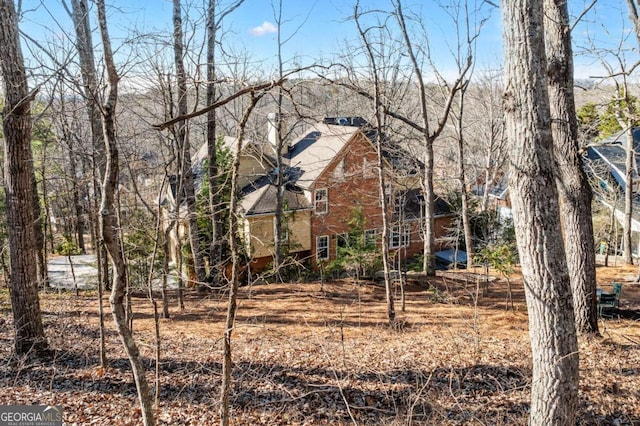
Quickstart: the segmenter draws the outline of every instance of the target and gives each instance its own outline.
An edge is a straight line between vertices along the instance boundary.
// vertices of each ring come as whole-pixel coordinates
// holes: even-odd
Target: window
[[[341,248],[347,248],[349,245],[349,234],[346,233],[336,234],[336,255],[339,256],[339,252]]]
[[[375,229],[369,229],[364,231],[365,244],[369,245],[375,245],[377,242],[377,230]]]
[[[328,194],[327,189],[317,189],[315,192],[315,214],[322,214],[327,213],[328,209]]]
[[[395,249],[404,246],[408,245],[409,241],[409,229],[405,226],[401,226],[397,225],[392,227],[391,230],[389,244],[391,249]]]
[[[386,203],[388,208],[392,207],[393,197],[393,189],[391,183],[387,183],[385,186],[385,190],[384,191]],[[382,204],[382,200],[377,201],[381,207]]]
[[[318,236],[316,240],[316,256],[317,260],[325,260],[329,259],[329,236]]]
[[[394,197],[393,206],[393,213],[395,218],[401,218],[404,209],[403,208],[405,204],[405,199],[404,194],[399,194]]]

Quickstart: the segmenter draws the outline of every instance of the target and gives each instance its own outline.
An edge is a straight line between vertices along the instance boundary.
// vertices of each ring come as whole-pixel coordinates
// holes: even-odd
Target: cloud
[[[271,33],[276,33],[278,32],[278,28],[274,25],[268,21],[264,21],[261,26],[254,27],[249,30],[250,34],[258,37]]]

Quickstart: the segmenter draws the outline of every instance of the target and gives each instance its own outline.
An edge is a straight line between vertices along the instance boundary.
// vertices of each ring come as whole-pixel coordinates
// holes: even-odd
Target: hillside
[[[476,281],[464,273],[451,273],[432,279],[430,289],[423,283],[412,283],[406,290],[406,312],[401,312],[399,300],[396,308],[404,326],[394,331],[385,326],[384,288],[370,283],[358,286],[348,281],[256,285],[242,288],[234,344],[233,425],[337,425],[526,424],[531,375],[526,313],[522,285],[517,276],[513,277],[514,311],[507,310],[505,280],[491,281],[486,296],[480,295],[475,305]],[[47,332],[53,352],[45,362],[11,358],[12,330],[7,288],[0,289],[0,404],[62,404],[66,424],[140,424],[140,415],[131,373],[109,315],[107,339],[109,368],[98,369],[98,336],[95,294],[49,293],[41,296]],[[222,321],[226,312],[225,295],[189,293],[182,313],[172,299],[172,319],[160,321],[161,361],[159,368],[159,423],[170,425],[216,424],[220,378]],[[640,328],[637,321],[640,310],[640,285],[632,283],[637,268],[602,267],[598,268],[599,285],[606,289],[613,280],[624,283],[621,309],[615,317],[601,321],[602,338],[581,341],[580,424],[640,424]],[[152,308],[148,299],[134,298],[134,333],[147,362],[150,382],[154,382],[154,346]]]

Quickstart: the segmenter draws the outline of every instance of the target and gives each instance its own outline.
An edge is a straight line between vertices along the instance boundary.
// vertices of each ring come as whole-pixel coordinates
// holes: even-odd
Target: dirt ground
[[[527,317],[522,284],[516,273],[510,279],[514,309],[507,301],[507,280],[493,278],[485,288],[484,275],[465,272],[443,274],[427,283],[414,280],[406,287],[403,311],[399,288],[396,294],[396,309],[401,325],[396,331],[387,327],[384,287],[370,283],[357,284],[347,280],[318,283],[264,284],[241,288],[237,321],[233,336],[234,348],[233,425],[407,425],[462,424],[502,425],[527,424],[531,369]],[[125,425],[142,423],[133,380],[110,316],[106,316],[109,367],[98,368],[98,329],[97,302],[93,291],[76,297],[70,292],[43,294],[41,300],[49,344],[54,350],[49,360],[11,357],[12,332],[11,313],[6,287],[0,290],[0,404],[62,404],[66,425]],[[226,313],[226,294],[188,292],[184,311],[178,310],[176,299],[171,300],[171,318],[160,320],[161,348],[160,363],[156,365],[152,304],[146,298],[133,298],[134,333],[149,370],[147,377],[158,396],[157,415],[159,425],[205,425],[218,423],[222,324]],[[617,313],[600,321],[602,338],[580,339],[580,391],[579,424],[624,425],[640,424],[640,284],[634,283],[638,268],[598,267],[599,286],[610,291],[612,281],[623,282],[622,303]]]

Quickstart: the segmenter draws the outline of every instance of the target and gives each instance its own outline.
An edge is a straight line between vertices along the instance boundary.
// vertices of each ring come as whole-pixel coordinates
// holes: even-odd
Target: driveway
[[[98,281],[97,261],[95,255],[75,255],[73,256],[60,256],[52,258],[48,261],[48,273],[50,286],[54,288],[75,289],[74,280],[74,273],[78,289],[96,289]],[[71,259],[71,264],[68,260]]]
[[[59,256],[51,258],[48,262],[49,283],[52,288],[75,289],[74,280],[74,274],[78,289],[82,290],[93,289],[97,288],[98,278],[97,263],[96,256],[88,253],[87,255]],[[168,276],[167,283],[168,288],[177,288],[177,276],[174,268],[172,267]],[[153,288],[159,290],[162,284],[160,278],[154,278],[153,283]],[[69,261],[70,257],[71,263]]]

